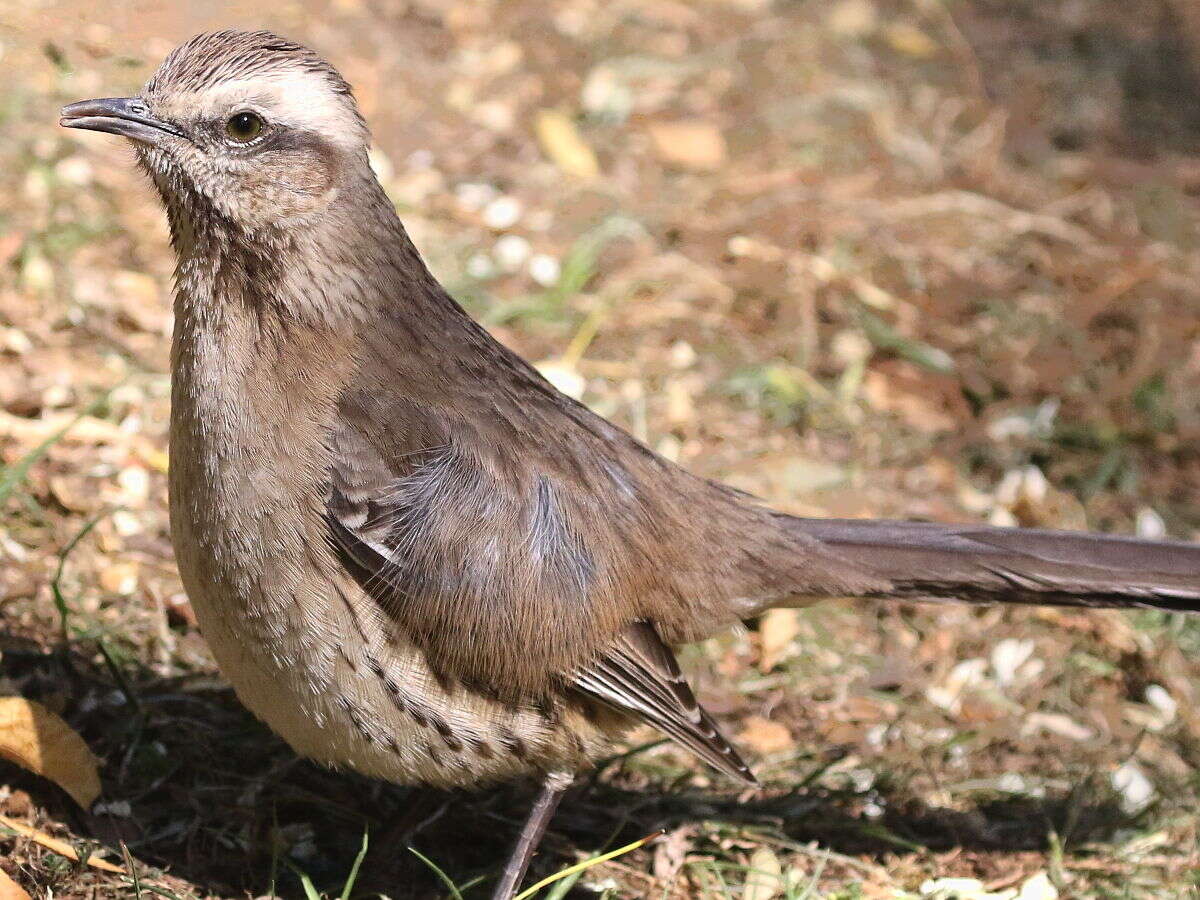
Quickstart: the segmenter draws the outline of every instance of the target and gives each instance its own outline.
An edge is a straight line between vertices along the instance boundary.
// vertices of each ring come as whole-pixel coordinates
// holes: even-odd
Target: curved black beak
[[[86,129],[119,135],[150,145],[161,144],[165,136],[184,137],[183,133],[173,125],[151,116],[144,101],[138,98],[102,98],[76,102],[62,108],[60,122],[63,127]]]

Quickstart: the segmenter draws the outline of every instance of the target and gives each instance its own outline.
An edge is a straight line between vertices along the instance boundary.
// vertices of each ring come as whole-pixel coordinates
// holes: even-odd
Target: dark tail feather
[[[916,599],[957,599],[975,602],[1101,607],[1141,607],[1180,611],[1200,611],[1200,544],[1171,541],[1157,541],[1073,532],[880,520],[805,519],[788,517],[788,527],[820,540],[836,552],[889,581],[893,590],[880,593]]]

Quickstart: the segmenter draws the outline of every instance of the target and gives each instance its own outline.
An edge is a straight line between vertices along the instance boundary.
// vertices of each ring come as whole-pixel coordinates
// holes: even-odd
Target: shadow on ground
[[[502,859],[530,799],[530,786],[514,785],[474,794],[433,792],[389,785],[303,762],[238,704],[231,691],[207,677],[163,680],[143,669],[100,666],[86,642],[50,652],[10,636],[1,636],[0,678],[23,694],[58,708],[103,759],[101,814],[82,813],[51,785],[0,762],[0,780],[28,791],[57,820],[71,823],[76,833],[115,847],[123,841],[137,860],[187,882],[201,895],[266,895],[275,880],[283,897],[304,897],[294,865],[308,874],[319,888],[337,895],[367,828],[372,842],[355,892],[384,893],[393,899],[443,896],[434,872],[404,848],[410,844],[432,859],[458,884],[484,884]],[[587,778],[565,799],[534,870],[545,874],[573,859],[573,851],[615,847],[652,831],[698,821],[727,823],[854,855],[963,849],[1014,852],[1042,849],[1052,832],[1074,842],[1099,840],[1129,822],[1103,791],[1077,790],[1042,800],[1001,800],[955,810],[927,806],[886,784],[876,784],[869,796],[808,786],[772,789],[741,803],[735,794],[640,783],[617,762]],[[418,822],[427,822],[414,836],[409,829]]]

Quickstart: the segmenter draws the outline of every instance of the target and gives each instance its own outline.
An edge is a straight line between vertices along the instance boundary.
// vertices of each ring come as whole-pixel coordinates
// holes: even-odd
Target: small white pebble
[[[1033,734],[1043,731],[1075,741],[1084,741],[1092,739],[1095,735],[1093,730],[1076,722],[1069,717],[1058,713],[1044,712],[1033,712],[1028,715],[1020,730],[1022,734]]]
[[[869,340],[857,329],[843,329],[834,335],[830,345],[831,353],[843,368],[864,362],[870,357],[873,351],[873,347]]]
[[[41,206],[47,203],[50,195],[50,187],[46,170],[34,167],[27,172],[23,185],[24,198],[31,203]]]
[[[28,550],[22,545],[5,534],[0,533],[0,550],[11,560],[17,562],[23,562],[28,558],[29,554]]]
[[[920,885],[919,892],[924,897],[938,898],[936,900],[978,900],[985,892],[983,883],[977,879],[967,878],[940,878],[927,880]]]
[[[477,182],[465,182],[455,187],[455,195],[459,203],[468,210],[477,211],[483,208],[498,196],[495,188],[489,184]]]
[[[513,226],[519,221],[523,212],[523,206],[517,198],[509,196],[501,196],[489,202],[483,210],[482,216],[484,224],[488,227],[497,230],[505,229]]]
[[[998,790],[1017,795],[1040,798],[1046,794],[1043,787],[1037,784],[1030,783],[1026,778],[1019,774],[1012,772],[1008,772],[997,778],[995,783]]]
[[[1178,705],[1172,696],[1159,684],[1150,684],[1145,691],[1145,701],[1159,711],[1166,724],[1173,721],[1177,715]]]
[[[475,105],[471,111],[471,115],[474,121],[491,131],[501,133],[510,131],[514,127],[516,117],[515,110],[507,103],[500,101],[486,101]]]
[[[528,259],[531,253],[531,246],[528,240],[519,235],[509,234],[501,237],[497,240],[493,248],[493,255],[500,268],[506,272],[514,272],[520,269]]]
[[[1035,649],[1035,642],[1028,640],[1024,641],[1010,638],[1001,641],[993,648],[990,661],[998,683],[1002,685],[1012,684],[1017,678],[1018,671],[1031,657]]]
[[[46,407],[59,408],[72,405],[74,401],[74,394],[69,386],[62,384],[57,384],[47,387],[42,393],[42,402]]]
[[[487,253],[478,252],[471,255],[466,262],[466,271],[469,276],[478,280],[484,280],[496,276],[496,267],[494,262]]]
[[[528,267],[530,276],[535,282],[543,287],[548,288],[557,284],[561,275],[561,267],[559,261],[553,256],[539,253],[532,256]]]
[[[1123,811],[1130,815],[1134,815],[1145,809],[1155,796],[1155,787],[1134,761],[1127,761],[1112,773],[1112,785],[1121,796],[1121,806]]]
[[[435,162],[435,157],[432,151],[427,149],[419,149],[411,153],[406,160],[407,167],[412,170],[419,170],[431,168]]]
[[[140,533],[144,530],[142,524],[137,516],[127,510],[117,510],[111,516],[114,528],[119,536],[125,537],[129,537]]]
[[[23,287],[31,293],[40,294],[47,294],[52,289],[54,282],[54,272],[52,267],[45,257],[35,253],[27,258],[21,270],[21,278]]]
[[[694,348],[686,341],[682,340],[678,340],[670,347],[670,362],[673,368],[682,370],[690,367],[696,362],[698,357]]]
[[[850,769],[847,773],[853,790],[858,793],[865,793],[871,789],[874,785],[876,780],[876,775],[874,771],[864,768]]]
[[[1003,507],[997,507],[992,510],[988,517],[988,524],[998,527],[1017,527],[1019,523],[1013,513]]]
[[[987,435],[994,442],[999,443],[1015,438],[1027,437],[1032,431],[1030,420],[1026,415],[1012,414],[996,419],[987,425]]]
[[[583,9],[565,8],[556,13],[553,18],[554,27],[561,33],[570,37],[578,37],[583,34],[594,17],[590,15]]]
[[[58,179],[66,184],[79,187],[86,186],[92,182],[93,170],[91,164],[84,158],[80,156],[70,156],[60,161],[55,167],[55,173]]]
[[[22,330],[13,327],[0,328],[0,346],[16,355],[25,355],[33,349],[33,344],[29,337]]]
[[[1039,872],[1027,879],[1022,886],[1016,900],[1057,900],[1059,892],[1050,881],[1046,872]]]
[[[117,477],[117,482],[128,502],[138,502],[143,501],[149,496],[150,486],[150,480],[147,471],[139,466],[131,466],[122,470]]]
[[[1136,532],[1139,537],[1146,539],[1163,539],[1166,535],[1166,526],[1161,516],[1154,510],[1148,507],[1144,507],[1138,510],[1136,518]]]
[[[634,96],[628,85],[622,82],[612,67],[603,64],[592,69],[586,77],[580,95],[581,105],[590,115],[601,116],[614,121],[622,121],[627,118],[634,105]]]

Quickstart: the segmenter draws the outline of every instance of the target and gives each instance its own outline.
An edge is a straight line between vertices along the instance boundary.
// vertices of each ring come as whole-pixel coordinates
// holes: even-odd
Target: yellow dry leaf
[[[19,697],[0,698],[0,756],[58,784],[84,809],[88,809],[100,793],[100,783],[96,759],[80,736],[59,717],[39,704]]]
[[[799,611],[794,609],[776,608],[770,610],[761,617],[758,630],[760,645],[759,670],[767,673],[776,666],[799,632]]]
[[[79,862],[79,855],[75,849],[70,843],[53,837],[30,826],[0,814],[0,825],[26,837],[57,854],[73,861]],[[85,864],[97,869],[117,874],[126,874],[124,869],[99,857],[94,851],[84,860]]]
[[[738,741],[763,755],[785,751],[792,748],[794,744],[789,731],[783,724],[758,716],[751,716],[746,721],[745,726],[738,736]]]
[[[871,0],[841,0],[829,10],[826,19],[826,24],[835,35],[846,38],[860,38],[873,32],[878,23],[878,13]]]
[[[124,563],[118,563],[105,567],[99,574],[99,584],[105,591],[122,596],[130,596],[136,591],[139,581],[139,568],[135,563],[128,562]]]
[[[914,25],[903,22],[896,22],[886,28],[884,34],[889,45],[898,52],[917,59],[926,59],[935,55],[938,51],[938,44],[924,32]]]
[[[29,894],[14,880],[2,869],[0,869],[0,900],[30,900]]]
[[[168,470],[168,455],[161,450],[147,443],[138,447],[137,451],[142,460],[151,468],[161,473],[166,473]]]
[[[648,131],[656,153],[663,162],[683,168],[704,171],[716,170],[725,162],[727,154],[725,141],[722,133],[715,124],[701,120],[663,121],[650,123]]]
[[[579,133],[570,117],[557,110],[545,109],[538,112],[535,125],[536,133],[544,153],[563,171],[582,178],[595,178],[599,173],[599,166],[594,152]]]
[[[751,856],[742,896],[744,900],[774,900],[782,894],[784,889],[783,870],[780,860],[771,850],[765,847],[759,847]]]
[[[938,403],[937,397],[907,391],[882,372],[872,370],[865,373],[861,390],[863,397],[870,406],[879,411],[895,414],[913,428],[925,433],[933,433],[954,430],[957,421]]]

